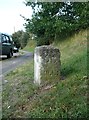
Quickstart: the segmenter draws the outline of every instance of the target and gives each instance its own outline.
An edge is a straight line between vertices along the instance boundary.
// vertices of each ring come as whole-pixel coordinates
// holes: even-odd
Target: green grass
[[[26,46],[23,50],[31,52],[34,52],[34,48],[36,47],[36,42],[34,40],[30,40]]]
[[[67,39],[63,42],[64,41],[58,42],[58,41],[53,44],[55,46],[59,48],[61,52],[61,69],[62,79],[64,80],[61,80],[53,85],[48,85],[48,88],[45,86],[38,87],[33,84],[34,77],[34,73],[33,66],[34,68],[33,60],[25,64],[21,67],[9,73],[5,78],[8,82],[3,85],[3,97],[2,95],[3,101],[3,118],[82,118],[86,119],[87,115],[87,65],[87,40],[86,31],[81,31],[77,36],[77,34]]]

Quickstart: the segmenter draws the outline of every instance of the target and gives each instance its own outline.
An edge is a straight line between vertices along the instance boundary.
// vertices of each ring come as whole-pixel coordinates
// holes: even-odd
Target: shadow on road
[[[14,58],[21,56],[19,53],[14,53],[12,58],[6,58],[8,57],[4,55],[0,56],[0,61],[7,60]]]
[[[8,59],[7,58],[7,56],[0,56],[0,61]]]

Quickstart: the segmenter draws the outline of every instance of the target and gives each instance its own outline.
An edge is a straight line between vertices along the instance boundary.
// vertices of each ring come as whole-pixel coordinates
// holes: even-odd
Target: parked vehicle
[[[10,35],[2,33],[0,33],[0,55],[7,55],[7,58],[11,58],[13,55],[14,43]]]
[[[14,45],[13,52],[15,53],[19,52],[19,48],[18,48],[15,46]]]

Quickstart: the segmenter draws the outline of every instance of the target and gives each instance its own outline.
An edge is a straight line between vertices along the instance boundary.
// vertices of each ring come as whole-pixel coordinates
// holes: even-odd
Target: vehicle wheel
[[[7,56],[7,58],[11,58],[13,56],[13,52],[11,50],[10,52]]]

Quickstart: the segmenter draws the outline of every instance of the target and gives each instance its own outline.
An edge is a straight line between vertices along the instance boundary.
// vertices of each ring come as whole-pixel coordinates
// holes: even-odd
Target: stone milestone
[[[60,57],[60,52],[58,48],[55,48],[51,46],[46,46],[47,45],[38,47],[35,48],[34,57],[34,83],[39,85],[42,84],[48,83],[55,82],[60,80],[60,70],[61,66]]]

